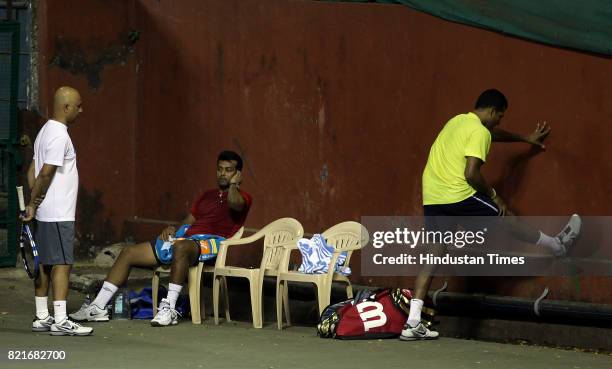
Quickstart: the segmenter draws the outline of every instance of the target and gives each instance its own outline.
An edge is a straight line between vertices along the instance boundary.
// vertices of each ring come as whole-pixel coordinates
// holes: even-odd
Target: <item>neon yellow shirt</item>
[[[491,135],[489,131],[481,122],[477,115],[472,112],[458,115],[449,120],[438,135],[431,148],[426,166],[422,177],[423,205],[450,204],[462,201],[474,194],[476,190],[469,185],[464,175],[467,160],[466,156],[476,157],[485,162],[491,143]]]

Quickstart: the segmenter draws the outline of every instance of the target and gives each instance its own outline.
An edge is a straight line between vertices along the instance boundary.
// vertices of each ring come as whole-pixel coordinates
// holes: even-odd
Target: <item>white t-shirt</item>
[[[37,178],[44,164],[50,164],[58,167],[43,201],[36,211],[36,219],[40,221],[49,222],[74,221],[78,190],[78,174],[76,160],[76,152],[67,131],[67,125],[49,119],[37,135],[34,145],[35,174]]]

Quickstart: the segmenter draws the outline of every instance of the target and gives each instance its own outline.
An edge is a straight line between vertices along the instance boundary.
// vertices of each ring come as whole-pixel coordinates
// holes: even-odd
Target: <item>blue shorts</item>
[[[184,238],[180,238],[176,240],[185,240],[193,243],[194,247],[198,248],[199,254],[198,259],[192,264],[195,265],[199,261],[207,265],[214,265],[217,253],[220,246],[220,242],[225,239],[219,236],[209,235],[194,235],[195,239]],[[150,242],[151,246],[152,246],[154,255],[158,263],[168,265],[172,263],[173,253],[173,242],[165,242],[158,238]]]
[[[159,238],[157,238],[149,242],[152,247],[155,258],[160,265],[170,265],[172,261],[172,256],[173,254],[172,249],[173,245],[170,245],[170,250],[163,250],[163,241],[160,245]],[[194,247],[200,247],[194,240]],[[213,260],[213,266],[214,264],[214,258]]]

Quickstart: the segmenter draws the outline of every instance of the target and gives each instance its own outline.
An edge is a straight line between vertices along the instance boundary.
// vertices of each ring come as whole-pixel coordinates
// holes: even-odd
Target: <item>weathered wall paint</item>
[[[612,196],[608,190],[612,177],[610,161],[612,132],[607,123],[612,119],[611,95],[612,65],[606,58],[549,47],[439,20],[401,6],[270,0],[180,1],[141,0],[80,3],[77,21],[64,6],[74,1],[47,3],[47,37],[40,42],[52,54],[54,38],[62,34],[90,43],[97,39],[115,40],[119,32],[132,26],[142,33],[136,46],[137,60],[129,57],[126,65],[104,68],[99,91],[85,99],[91,112],[75,130],[82,177],[87,186],[102,188],[104,205],[116,222],[124,215],[180,220],[199,191],[214,186],[214,163],[217,152],[227,147],[245,156],[244,188],[254,196],[254,205],[247,226],[259,227],[281,216],[294,216],[312,233],[344,220],[358,220],[363,215],[421,215],[420,177],[430,145],[443,124],[454,115],[469,110],[480,91],[490,87],[500,88],[511,102],[502,127],[527,134],[538,121],[548,121],[553,127],[545,152],[535,152],[521,144],[495,144],[484,172],[516,213],[523,215],[606,215]],[[546,286],[552,287],[552,298],[612,303],[610,278],[452,278],[451,289],[534,297]],[[59,83],[72,83],[87,91],[87,81],[41,63],[48,93]],[[378,285],[412,285],[412,278],[359,278],[358,257],[353,258],[356,281]],[[244,252],[243,259],[255,262],[259,252]],[[120,161],[97,155],[101,148],[114,147],[105,153]],[[130,192],[120,188],[121,181],[127,181]],[[100,27],[85,26],[94,21],[102,23]]]
[[[129,37],[135,16],[135,3],[131,1],[85,1],[73,0],[49,1],[41,0],[38,9],[39,34],[40,112],[43,117],[50,117],[52,113],[52,99],[55,90],[64,84],[77,88],[81,93],[84,111],[69,131],[77,152],[80,182],[83,187],[79,195],[78,209],[79,237],[82,243],[95,245],[121,237],[124,219],[134,214],[135,194],[135,130],[137,107],[136,90],[137,68],[136,59],[129,51]]]

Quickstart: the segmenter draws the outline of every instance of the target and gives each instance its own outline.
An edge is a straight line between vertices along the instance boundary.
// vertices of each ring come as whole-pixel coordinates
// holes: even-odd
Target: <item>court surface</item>
[[[518,368],[567,368],[571,369],[612,368],[612,356],[608,355],[542,347],[445,338],[436,341],[404,342],[397,340],[346,341],[317,338],[315,327],[290,327],[278,332],[275,321],[266,321],[263,329],[255,330],[243,316],[239,321],[214,325],[211,318],[207,318],[202,325],[196,326],[185,318],[175,327],[152,328],[147,321],[138,320],[91,324],[96,329],[91,337],[52,337],[47,334],[30,332],[30,324],[34,310],[30,281],[26,278],[17,278],[15,274],[0,270],[0,348],[2,352],[0,368],[15,368],[53,367],[62,368],[168,368],[174,366],[184,368],[351,368],[371,368],[375,369],[402,368],[492,368],[497,369]],[[62,350],[66,352],[66,360],[38,362],[34,361],[9,362],[6,358],[7,349],[31,349]],[[82,303],[83,295],[71,290],[68,310],[73,311]]]

